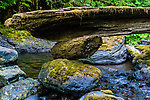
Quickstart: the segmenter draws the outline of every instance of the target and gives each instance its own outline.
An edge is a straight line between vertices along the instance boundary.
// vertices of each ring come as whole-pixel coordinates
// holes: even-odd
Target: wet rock
[[[99,50],[94,53],[91,57],[84,59],[79,59],[85,62],[91,63],[94,64],[119,64],[125,62],[127,58],[127,51],[125,45],[124,47],[124,43],[125,41],[124,36],[114,36],[110,37],[102,37],[103,42],[102,46],[100,46]]]
[[[0,35],[0,46],[5,47],[10,49],[14,49],[16,48],[8,43],[8,39],[7,38]]]
[[[0,92],[0,96],[1,100],[21,100],[26,98],[32,95],[34,95],[38,94],[38,87],[40,84],[38,81],[30,78],[23,80],[21,80],[6,86],[2,88],[1,88]]]
[[[17,81],[20,79],[25,78],[26,74],[16,65],[12,66],[10,66],[6,67],[0,66],[0,84],[6,85]]]
[[[8,63],[11,62],[15,62],[13,61],[17,60],[18,56],[18,52],[15,50],[4,47],[1,47],[0,45],[0,64]]]
[[[82,63],[74,60],[61,59],[57,59],[50,62],[44,63],[38,77],[39,79],[45,87],[59,91],[63,93],[71,93],[75,95],[77,94],[81,94],[80,95],[85,92],[92,89],[93,88],[98,85],[99,80],[100,82],[101,75],[101,71],[97,68],[91,65],[85,64]]]
[[[23,100],[41,100],[38,96],[34,95],[30,96],[27,98]]]
[[[99,37],[95,35],[90,35],[92,36],[86,36],[73,39],[69,41],[57,43],[52,49],[52,56],[55,58],[61,58],[74,59],[85,58],[90,56],[97,51],[97,50],[101,44],[102,42],[101,37]]]
[[[79,100],[125,100],[122,98],[113,96],[113,95],[102,93],[104,92],[94,91],[89,93],[88,93],[81,97]]]
[[[9,43],[14,45],[16,50],[20,53],[40,53],[47,52],[51,52],[51,48],[53,47],[56,42],[52,42],[47,40],[31,37],[26,38],[21,40],[23,41],[19,40],[8,39]]]

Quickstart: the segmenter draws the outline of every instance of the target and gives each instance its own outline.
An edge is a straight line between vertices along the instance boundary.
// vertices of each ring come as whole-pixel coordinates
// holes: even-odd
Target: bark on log
[[[53,36],[56,32],[54,30],[60,31],[56,33],[61,33],[65,32],[70,29],[71,31],[72,29],[74,33],[75,34],[80,32],[89,31],[85,34],[93,34],[98,33],[102,35],[103,34],[111,35],[113,34],[117,35],[121,34],[140,33],[141,33],[143,28],[149,28],[150,26],[150,19],[149,21],[150,13],[150,7],[119,7],[110,6],[106,7],[95,7],[97,8],[91,7],[71,7],[53,10],[41,10],[23,13],[15,14],[12,17],[5,21],[5,25],[9,27],[12,27],[18,29],[25,29],[39,34],[42,33],[40,37],[45,36],[42,38],[48,37],[48,34],[53,34]],[[131,18],[142,18],[144,19],[137,20],[135,19],[131,20]],[[143,32],[148,31],[149,31],[149,29],[147,30],[143,30]],[[113,19],[114,18],[116,19],[113,21],[109,19]],[[123,20],[118,20],[119,18],[122,19],[123,17]],[[131,30],[136,30],[134,31]]]

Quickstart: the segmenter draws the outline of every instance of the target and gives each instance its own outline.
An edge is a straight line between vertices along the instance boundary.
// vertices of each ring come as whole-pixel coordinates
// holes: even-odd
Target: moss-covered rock
[[[95,35],[90,35],[92,36],[85,36],[73,39],[69,41],[57,43],[52,49],[52,56],[55,58],[60,58],[75,59],[90,57],[92,54],[96,52],[99,47],[102,43],[102,41],[101,37],[99,37]]]
[[[83,93],[91,89],[96,86],[100,80],[101,76],[101,71],[97,68],[91,65],[81,63],[81,62],[73,60],[61,59],[57,59],[52,61],[51,61],[44,64],[43,65],[38,77],[39,79],[45,87],[54,89],[61,92],[66,93],[70,93],[79,94],[83,92]]]
[[[81,97],[79,100],[125,100],[123,98],[117,97],[112,95],[106,94],[98,91],[95,91],[88,93]]]
[[[0,24],[0,32],[2,35],[2,36],[0,35],[0,46],[10,48],[16,49],[18,52],[19,53],[36,53],[51,52],[51,49],[56,42],[51,42],[51,41],[38,38],[33,37],[31,34],[31,32],[24,30],[17,30],[10,27],[6,27]]]
[[[112,94],[114,93],[110,90],[103,90],[99,91],[107,94]]]
[[[150,45],[142,45],[134,47],[142,52],[139,54],[135,57],[134,56],[133,62],[136,62],[142,64],[147,64],[145,65],[150,66]]]

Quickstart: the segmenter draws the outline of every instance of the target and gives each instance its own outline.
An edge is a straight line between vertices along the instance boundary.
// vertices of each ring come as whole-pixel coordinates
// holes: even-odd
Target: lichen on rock
[[[134,56],[133,62],[135,62],[145,64],[148,66],[150,66],[150,45],[142,45],[134,47],[141,51],[141,53],[136,56],[135,58]]]
[[[89,36],[85,36],[77,38],[64,42],[57,43],[52,49],[52,56],[55,58],[60,58],[75,59],[90,57],[93,53],[94,54],[102,43],[102,41],[101,37],[100,37],[96,35],[93,35]]]
[[[51,61],[44,64],[43,65],[41,70],[39,74],[39,79],[43,84],[45,87],[54,89],[61,92],[66,93],[76,93],[80,94],[81,92],[85,92],[91,89],[97,85],[100,80],[101,76],[101,71],[97,68],[91,65],[85,64],[84,64],[81,62],[73,60],[61,59],[58,59]]]

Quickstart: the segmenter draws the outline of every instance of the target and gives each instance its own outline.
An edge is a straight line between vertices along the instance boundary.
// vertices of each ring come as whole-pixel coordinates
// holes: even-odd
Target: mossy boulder
[[[42,68],[40,72],[38,77],[40,81],[41,81],[44,86],[50,89],[54,89],[60,92],[65,93],[81,94],[89,90],[90,90],[96,86],[97,86],[100,80],[101,76],[101,71],[97,68],[91,65],[85,64],[84,64],[81,62],[73,60],[61,59],[57,59],[46,63],[42,65]]]
[[[102,92],[97,91],[93,91],[93,92],[88,93],[81,97],[79,100],[125,100],[123,98],[117,97],[112,95],[106,94]]]
[[[147,64],[145,65],[150,66],[150,45],[142,45],[134,47],[142,52],[141,53],[134,57],[133,62],[136,62],[140,64]]]
[[[6,64],[4,63],[15,62],[13,61],[17,60],[18,56],[18,52],[16,50],[7,48],[5,47],[1,47],[0,45],[0,64]]]
[[[64,42],[60,42],[55,45],[52,49],[52,56],[55,58],[60,58],[75,59],[84,58],[89,57],[97,51],[99,47],[102,43],[102,41],[101,37],[99,37],[95,35],[90,35],[92,36],[85,36],[73,39],[69,41]]]

